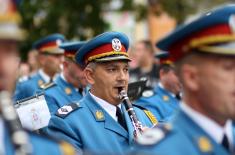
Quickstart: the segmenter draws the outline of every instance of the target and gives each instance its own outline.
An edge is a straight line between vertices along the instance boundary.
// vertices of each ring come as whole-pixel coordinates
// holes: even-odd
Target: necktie
[[[83,95],[83,89],[81,88],[79,88],[78,91],[81,95],[82,97]]]
[[[126,130],[127,130],[127,127],[123,116],[121,110],[117,105],[116,107],[116,115],[118,119],[118,123]]]
[[[180,102],[181,98],[180,94],[176,94],[176,100],[177,98]]]
[[[229,143],[228,138],[225,133],[222,140],[222,146],[229,152],[230,152],[229,147]]]

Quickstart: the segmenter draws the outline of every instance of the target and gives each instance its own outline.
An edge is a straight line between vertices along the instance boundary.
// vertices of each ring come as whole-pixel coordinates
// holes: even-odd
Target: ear
[[[63,60],[63,68],[67,68],[69,64],[69,62],[65,60],[64,62]]]
[[[84,71],[84,75],[86,78],[89,84],[93,85],[95,83],[94,76],[94,70],[93,70],[90,68],[85,68]]]
[[[38,57],[39,63],[40,65],[44,65],[46,60],[45,61],[45,56],[41,54],[39,54]]]
[[[164,75],[164,71],[161,69],[160,68],[159,75],[162,76]]]
[[[160,69],[159,74],[160,81],[161,80],[163,80],[166,73],[163,69]]]
[[[192,91],[198,91],[199,89],[199,71],[197,67],[193,65],[187,64],[186,64],[182,66],[181,74],[182,76],[181,75],[182,79],[183,84],[184,82],[184,87]]]

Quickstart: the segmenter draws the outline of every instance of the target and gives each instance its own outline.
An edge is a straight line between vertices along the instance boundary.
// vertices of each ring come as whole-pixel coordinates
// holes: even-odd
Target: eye
[[[108,68],[108,70],[107,68],[108,72],[114,72],[118,69],[114,68]]]
[[[124,68],[124,72],[128,72],[129,70],[129,68]]]
[[[234,62],[232,61],[226,61],[222,63],[222,65],[223,69],[227,70],[230,71],[228,70],[233,70],[234,68]]]

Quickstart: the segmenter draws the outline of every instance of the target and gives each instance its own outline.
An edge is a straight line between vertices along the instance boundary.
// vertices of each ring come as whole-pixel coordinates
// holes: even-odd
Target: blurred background
[[[151,41],[153,45],[158,40],[174,29],[174,28],[188,20],[195,18],[199,14],[219,4],[230,3],[234,1],[230,0],[156,0],[15,0],[17,3],[23,17],[22,22],[22,26],[27,32],[27,38],[23,43],[21,48],[22,60],[26,62],[27,55],[31,48],[34,41],[46,35],[58,32],[64,34],[68,40],[86,40],[102,32],[111,30],[125,32],[129,37],[132,45],[136,42],[140,40],[146,39]]]

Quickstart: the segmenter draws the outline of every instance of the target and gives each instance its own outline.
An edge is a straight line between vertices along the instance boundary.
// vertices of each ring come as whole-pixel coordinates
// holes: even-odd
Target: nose
[[[128,76],[128,72],[126,72],[122,70],[121,69],[118,75],[118,80],[127,80]]]

